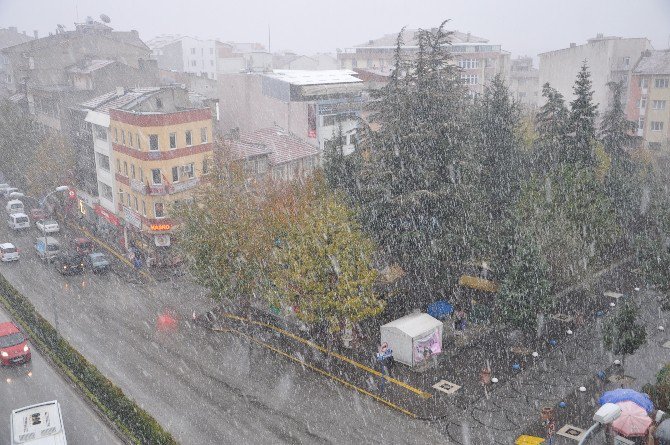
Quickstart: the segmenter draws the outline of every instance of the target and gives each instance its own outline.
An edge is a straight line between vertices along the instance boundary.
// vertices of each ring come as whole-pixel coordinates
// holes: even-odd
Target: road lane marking
[[[382,377],[382,373],[347,357],[332,351],[292,333],[270,324],[253,320],[230,313],[223,313],[222,315],[229,318],[252,323],[272,329],[324,353],[348,363],[361,369],[378,377]],[[426,399],[431,397],[433,395],[394,378],[386,375],[386,380],[404,388]]]
[[[332,374],[307,362],[299,359],[284,351],[274,347],[245,333],[233,328],[230,328],[226,331],[233,332],[247,338],[252,341],[257,343],[266,348],[291,360],[301,365],[319,373],[333,380],[372,398],[385,405],[401,412],[413,418],[419,418],[416,414],[409,411],[356,385]]]

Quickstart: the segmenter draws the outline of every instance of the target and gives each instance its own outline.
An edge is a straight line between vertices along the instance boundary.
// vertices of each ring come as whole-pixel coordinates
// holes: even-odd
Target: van
[[[37,237],[34,246],[35,250],[38,256],[43,260],[50,259],[55,257],[59,254],[60,250],[60,245],[57,239],[49,236],[44,237]]]
[[[10,200],[6,205],[6,210],[8,214],[20,213],[24,213],[24,207],[23,202],[17,199],[13,199],[15,200]]]
[[[8,226],[13,229],[16,230],[28,228],[30,227],[30,221],[27,215],[23,213],[15,213],[8,216]]]
[[[11,445],[36,445],[40,444],[59,445],[67,445],[67,441],[64,429],[60,404],[55,400],[17,409],[12,411],[10,420],[11,434]]]

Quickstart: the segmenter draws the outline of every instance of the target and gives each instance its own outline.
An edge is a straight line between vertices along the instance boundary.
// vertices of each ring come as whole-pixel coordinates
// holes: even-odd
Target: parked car
[[[81,255],[68,253],[66,254],[62,254],[57,256],[54,262],[56,268],[61,274],[66,275],[71,275],[83,273],[85,264],[84,259]]]
[[[37,254],[42,260],[46,260],[57,256],[60,250],[60,245],[57,239],[49,236],[44,237],[37,237],[34,246]]]
[[[4,195],[5,190],[12,187],[8,184],[6,183],[0,183],[0,194]]]
[[[17,188],[12,187],[8,187],[2,190],[2,194],[5,199],[9,199],[10,198],[10,194],[14,192],[19,192],[19,189]]]
[[[88,254],[85,258],[87,266],[95,273],[101,273],[108,272],[111,267],[111,263],[105,254],[100,252],[95,252]]]
[[[43,220],[47,218],[47,213],[44,209],[38,208],[34,208],[30,210],[30,218],[35,221]]]
[[[55,233],[59,232],[59,226],[56,220],[38,220],[35,224],[38,229],[41,233],[46,234]]]
[[[27,215],[23,213],[13,213],[8,216],[8,226],[13,229],[16,230],[22,229],[26,229],[30,227],[30,221]]]
[[[19,260],[19,251],[13,244],[9,243],[0,243],[0,261],[4,262],[17,261]]]
[[[13,322],[0,323],[0,364],[5,365],[10,365],[14,364],[25,363],[31,360],[31,355],[30,348],[25,337]]]
[[[85,237],[81,237],[74,240],[74,247],[76,252],[81,255],[87,255],[93,252],[95,246],[91,240]]]
[[[17,199],[14,199],[7,202],[6,206],[6,210],[8,214],[20,213],[24,213],[24,207],[23,202]]]

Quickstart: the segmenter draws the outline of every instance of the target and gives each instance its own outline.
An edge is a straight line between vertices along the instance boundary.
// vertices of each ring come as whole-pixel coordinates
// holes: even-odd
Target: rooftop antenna
[[[79,19],[78,10],[78,5],[77,0],[73,0],[74,5],[75,9],[76,20],[78,23]]]

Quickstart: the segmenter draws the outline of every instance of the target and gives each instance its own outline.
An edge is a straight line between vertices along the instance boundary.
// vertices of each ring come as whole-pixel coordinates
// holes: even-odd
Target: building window
[[[357,59],[353,59],[352,58],[351,63],[352,68],[357,68]]]
[[[121,171],[121,167],[120,160],[117,159],[116,162],[116,167],[117,173],[120,173]]]
[[[630,64],[630,57],[626,56],[628,57],[623,57],[623,64],[624,68],[628,68]]]
[[[639,108],[642,109],[646,109],[647,103],[647,99],[646,97],[642,97],[639,101]]]
[[[109,157],[101,153],[96,152],[96,158],[99,169],[100,168],[104,170],[109,172],[110,170],[110,166]]]
[[[181,167],[181,176],[185,176],[187,178],[193,178],[194,176],[194,165],[195,164],[191,163]]]
[[[118,143],[118,129],[116,128],[114,128],[114,142],[117,143]]]
[[[669,79],[667,78],[659,78],[655,79],[655,87],[658,88],[668,88],[669,84]]]
[[[639,86],[642,88],[647,88],[648,86],[648,79],[643,77],[641,77],[639,81]]]
[[[106,128],[103,127],[98,125],[94,125],[95,137],[100,140],[105,141],[107,141],[107,132]]]
[[[201,143],[206,143],[207,141],[207,129],[208,128],[204,127],[200,129],[200,133]]]
[[[186,146],[191,146],[192,144],[192,132],[189,130],[188,129],[185,133]]]
[[[119,197],[119,202],[122,206],[123,205],[124,199],[124,194],[122,189],[119,189],[118,193]]]
[[[128,176],[128,165],[126,161],[123,162],[124,170],[124,174],[127,178]]]
[[[153,184],[162,184],[161,170],[159,169],[153,169],[151,170],[152,174],[152,178]]]
[[[191,60],[191,65],[192,67],[196,67],[197,65],[197,64],[196,60]]]
[[[99,185],[99,189],[101,197],[111,201],[113,200],[113,194],[112,187],[104,183],[99,181],[98,183]]]
[[[147,217],[146,216],[146,203],[143,199],[142,204],[142,212],[143,216]]]
[[[194,55],[196,54],[196,50],[195,48],[191,48],[191,54]]]
[[[163,104],[162,99],[158,98],[156,98],[156,106],[158,109],[162,109],[163,108]]]
[[[458,61],[458,65],[460,68],[467,69],[473,69],[478,68],[478,60],[476,59],[462,59]]]
[[[666,100],[653,100],[652,106],[654,110],[664,110],[666,107]]]
[[[144,182],[144,178],[143,169],[141,168],[139,168],[139,180],[142,182]]]
[[[141,141],[139,133],[137,133],[136,136],[137,145],[137,149],[140,150],[142,149],[141,145]]]
[[[129,132],[129,144],[131,148],[134,148],[133,136],[132,133]]]
[[[138,198],[135,196],[133,196],[134,203],[133,201],[135,211],[139,210],[138,209]]]
[[[638,129],[643,130],[644,130],[645,123],[645,119],[644,117],[640,117],[638,121]]]
[[[461,79],[465,85],[477,85],[478,83],[478,76],[476,75],[466,74],[461,74]]]
[[[203,159],[202,168],[202,174],[205,175],[209,173],[209,160],[210,159],[207,158]]]
[[[159,144],[158,135],[154,134],[152,134],[150,135],[149,136],[150,145],[149,149],[153,151],[155,151],[159,150]]]
[[[175,167],[172,167],[172,181],[174,182],[178,182],[179,180],[179,169],[177,166],[173,166]]]
[[[651,131],[661,131],[663,130],[664,122],[660,121],[652,121],[650,127]]]
[[[169,136],[169,147],[172,149],[176,148],[176,133],[170,133]]]
[[[131,206],[131,196],[128,192],[126,195],[126,199],[127,207],[130,208]]]
[[[136,175],[135,168],[134,164],[131,164],[131,177],[132,179],[136,179]]]
[[[126,146],[126,141],[125,130],[123,130],[121,131],[122,141],[122,145]]]
[[[154,203],[154,214],[156,218],[161,218],[165,217],[164,206],[164,204],[162,203]]]

